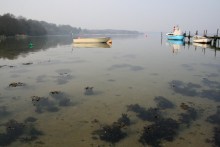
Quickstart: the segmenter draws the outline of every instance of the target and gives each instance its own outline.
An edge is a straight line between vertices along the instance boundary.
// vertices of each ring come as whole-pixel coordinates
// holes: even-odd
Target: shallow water
[[[13,119],[18,123],[24,123],[22,134],[12,132],[10,138],[13,134],[15,138],[8,141],[0,141],[0,146],[86,146],[143,146],[145,145],[174,147],[175,146],[207,146],[219,145],[216,140],[214,128],[219,128],[220,120],[213,120],[211,116],[216,114],[216,118],[220,118],[220,110],[217,114],[220,101],[220,54],[219,50],[201,47],[190,44],[179,45],[179,42],[167,42],[165,36],[161,41],[160,34],[153,33],[146,36],[112,36],[113,43],[111,47],[103,48],[77,48],[73,46],[71,38],[62,36],[56,37],[41,37],[29,38],[25,40],[8,39],[0,42],[0,137],[8,135],[7,128],[11,127],[8,122]],[[120,127],[120,131],[127,135],[117,138],[117,133],[109,134],[118,141],[107,140],[102,140],[103,134],[99,135],[105,125],[113,125],[122,115],[126,113],[131,122],[129,126]],[[165,128],[169,128],[170,126],[159,127],[159,131],[151,128],[155,124],[159,124],[169,118],[173,119],[179,126],[173,130],[164,131],[175,132],[168,137],[161,135]],[[174,107],[168,108],[164,108],[165,104],[159,104],[155,98],[160,96],[173,103]],[[150,120],[147,111],[150,107],[159,111],[160,115]],[[148,142],[149,139],[140,139],[144,132],[144,127],[148,127],[151,131],[148,136],[152,137],[153,142]],[[137,104],[142,108],[140,112],[132,111],[127,107]],[[42,133],[35,133],[27,130],[31,126]],[[22,86],[11,86],[15,83],[21,82]],[[29,117],[37,118],[29,121],[25,121]],[[31,42],[33,43],[33,48],[28,45]]]

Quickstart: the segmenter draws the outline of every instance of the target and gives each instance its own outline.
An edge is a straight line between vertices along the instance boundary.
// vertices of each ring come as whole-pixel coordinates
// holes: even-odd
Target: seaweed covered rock
[[[217,109],[216,114],[212,115],[207,118],[207,121],[214,124],[220,124],[220,106],[218,106]]]
[[[5,128],[5,133],[0,133],[0,146],[7,146],[16,141],[17,140],[19,140],[23,142],[29,142],[37,139],[39,135],[43,135],[43,133],[42,132],[37,130],[31,122],[25,123],[20,123],[15,120],[11,119],[13,120],[10,120],[6,123],[4,124]],[[25,119],[25,120],[29,120],[27,119],[29,118]]]
[[[131,124],[129,117],[128,118],[127,114],[122,114],[122,115],[118,120],[117,122],[121,127],[128,126]]]
[[[170,84],[171,87],[174,91],[175,92],[184,96],[197,96],[200,94],[197,92],[198,88],[202,87],[200,85],[192,83],[185,83],[181,81],[177,80],[173,80]]]
[[[69,98],[66,97],[69,97],[65,94],[59,91],[53,91],[51,92],[50,93],[51,97],[55,99],[55,100],[58,104],[60,106],[70,106],[71,104],[71,102]]]
[[[35,107],[36,107],[35,112],[40,113],[45,112],[43,111],[56,112],[60,109],[57,107],[56,106],[56,105],[54,101],[50,100],[49,99],[49,98],[40,97],[36,96],[33,96],[32,98],[32,102]]]
[[[93,95],[94,94],[93,87],[90,87],[88,86],[84,88],[85,92],[83,93],[86,95]]]
[[[103,127],[99,130],[97,130],[92,134],[94,135],[98,135],[100,139],[107,142],[114,143],[118,142],[126,136],[126,133],[122,132],[121,127],[121,126],[116,123],[111,124],[113,125],[107,125]]]
[[[15,120],[9,120],[5,125],[6,129],[6,133],[0,133],[0,146],[6,146],[10,144],[20,137],[23,133],[24,131],[24,127],[25,127],[23,123],[19,123]]]
[[[157,108],[150,108],[146,110],[146,109],[142,107],[137,104],[133,105],[129,105],[127,106],[127,110],[130,111],[136,112],[138,117],[143,120],[145,121],[149,121],[153,122],[158,120],[162,118],[162,116],[160,110]]]
[[[157,107],[161,109],[174,108],[174,104],[170,101],[164,97],[162,96],[158,96],[154,98],[154,100],[157,104]]]
[[[180,114],[180,118],[179,119],[180,123],[185,124],[186,124],[188,128],[193,120],[194,122],[198,117],[198,113],[196,109],[191,107],[188,107],[186,111],[186,113],[182,113]]]
[[[25,84],[21,82],[13,82],[9,84],[9,87],[16,87],[21,86],[25,86]]]
[[[0,117],[6,116],[10,113],[7,111],[7,107],[5,106],[0,106]]]
[[[162,119],[158,121],[151,125],[144,127],[143,133],[142,134],[139,140],[143,145],[147,144],[155,147],[159,147],[162,140],[171,141],[173,141],[176,136],[177,136],[178,132],[179,126],[178,122],[170,118],[166,119]]]
[[[220,147],[220,127],[215,127],[214,130],[214,139],[213,137],[215,145],[218,147]]]

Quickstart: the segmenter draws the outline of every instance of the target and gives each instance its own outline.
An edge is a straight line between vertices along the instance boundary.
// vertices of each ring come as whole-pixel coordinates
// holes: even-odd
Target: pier
[[[220,37],[218,33],[219,33],[219,29],[217,29],[217,31],[216,35],[214,35],[212,36],[207,34],[207,30],[204,30],[203,36],[208,38],[212,39],[211,46],[216,49],[220,49],[220,42],[219,44]],[[190,43],[191,42],[191,38],[193,38],[193,34],[192,36],[190,30],[187,36],[187,34],[185,31],[184,35],[186,39],[187,37],[187,39],[186,43]],[[195,35],[198,35],[198,31],[196,31]]]

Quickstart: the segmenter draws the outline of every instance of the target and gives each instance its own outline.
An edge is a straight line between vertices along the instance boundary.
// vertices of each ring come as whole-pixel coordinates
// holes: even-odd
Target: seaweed
[[[206,78],[203,78],[202,83],[210,88],[220,88],[220,83],[216,81],[212,81]]]
[[[35,122],[37,119],[33,117],[29,116],[31,117],[27,117],[24,121],[26,123],[31,122]]]
[[[215,145],[219,147],[220,147],[220,127],[215,127],[214,130],[214,137],[213,137]]]
[[[150,108],[146,110],[146,109],[142,107],[137,104],[133,104],[135,105],[128,105],[127,108],[128,111],[132,111],[138,114],[136,115],[141,119],[145,121],[148,120],[146,121],[150,121],[152,122],[162,118],[160,110],[157,108]]]
[[[85,90],[84,94],[87,95],[93,95],[94,94],[93,89],[93,87],[90,87],[88,86],[84,88]]]
[[[129,116],[128,118],[127,114],[122,114],[120,118],[119,118],[116,123],[115,121],[112,125],[107,125],[101,126],[101,128],[92,132],[93,135],[98,135],[98,137],[96,136],[92,136],[92,138],[96,140],[99,136],[100,140],[101,140],[112,143],[114,143],[118,142],[126,136],[128,135],[126,133],[122,131],[122,128],[126,127],[124,126],[129,126],[131,124],[130,121]],[[96,119],[95,119],[91,122],[94,123],[98,123],[100,122]]]
[[[179,123],[177,121],[170,118],[166,119],[162,119],[155,122],[154,124],[147,126],[144,127],[143,132],[140,138],[139,137],[139,142],[140,142],[144,145],[146,144],[151,145],[155,147],[159,147],[161,142],[161,140],[173,141],[176,136],[177,136],[179,127]]]
[[[28,123],[20,123],[15,120],[11,119],[13,120],[10,120],[6,123],[4,124],[5,128],[5,133],[0,133],[0,146],[7,146],[19,139],[20,141],[25,142],[29,142],[38,139],[39,134],[40,135],[44,135],[42,134],[44,133],[36,129],[33,125],[34,124]]]
[[[10,114],[7,110],[7,107],[5,106],[0,106],[0,117],[6,116]]]
[[[170,101],[164,97],[162,96],[158,96],[154,98],[154,100],[157,104],[157,107],[161,109],[174,108],[174,104]]]
[[[127,111],[132,111],[138,113],[146,108],[141,107],[139,104],[132,104],[127,106]]]
[[[180,107],[184,110],[188,110],[190,108],[187,104],[183,103],[181,103]]]
[[[14,87],[21,86],[25,86],[25,84],[20,82],[13,82],[9,84],[9,87]]]
[[[35,107],[36,107],[35,112],[40,113],[44,112],[44,110],[46,110],[52,112],[57,112],[59,110],[55,105],[55,103],[47,98],[35,96],[32,96],[32,102]]]
[[[191,107],[188,107],[186,111],[186,113],[182,113],[180,114],[180,118],[179,119],[180,123],[188,125],[186,126],[189,127],[191,122],[196,120],[198,117],[198,112],[196,111],[197,110]]]
[[[23,134],[24,130],[24,125],[23,123],[19,123],[15,120],[9,120],[5,125],[6,129],[6,133],[1,133],[0,136],[0,146],[6,146],[10,144],[20,137]]]
[[[220,90],[217,90],[211,89],[209,90],[202,90],[202,91],[200,95],[201,97],[206,98],[213,100],[217,102],[220,102]]]
[[[68,99],[67,96],[65,94],[59,91],[54,91],[50,92],[50,95],[57,101],[59,106],[70,106],[71,104],[69,97]]]
[[[128,126],[132,123],[131,122],[128,116],[126,115],[128,114],[121,114],[123,115],[119,118],[117,122],[121,127]]]
[[[199,94],[196,90],[196,89],[201,87],[200,85],[192,83],[191,82],[186,84],[186,83],[183,82],[178,80],[173,80],[170,84],[172,88],[175,92],[185,96],[198,96]]]
[[[116,123],[111,124],[113,125],[106,125],[104,126],[100,129],[93,132],[93,135],[98,135],[100,139],[107,142],[114,143],[118,142],[126,136],[127,134],[121,131],[121,126]]]
[[[208,117],[207,120],[209,122],[215,124],[220,124],[220,105],[219,107],[218,105],[217,110],[215,114]]]

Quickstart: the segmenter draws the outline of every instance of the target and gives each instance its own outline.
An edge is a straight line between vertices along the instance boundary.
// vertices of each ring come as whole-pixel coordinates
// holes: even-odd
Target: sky
[[[220,30],[220,0],[0,0],[0,16],[6,13],[10,13],[16,16],[22,16],[26,18],[58,24],[66,24],[75,27],[80,27],[83,29],[103,29],[134,30],[144,32],[170,32],[174,25],[178,25],[184,31],[193,33],[197,30],[201,33],[205,30],[211,33],[216,33],[218,28]]]

